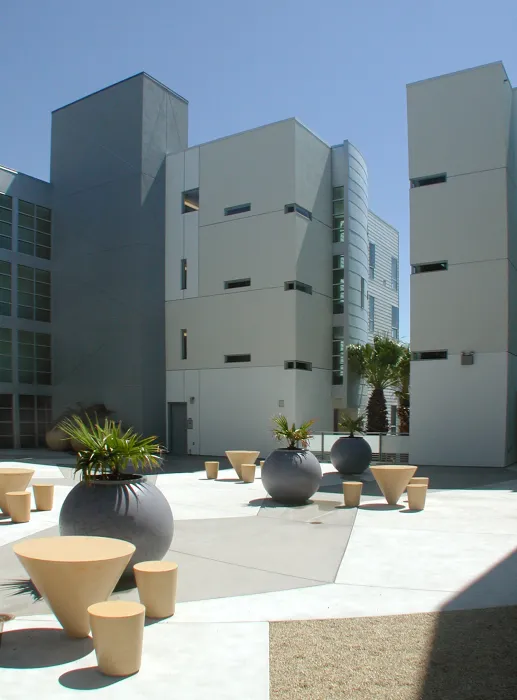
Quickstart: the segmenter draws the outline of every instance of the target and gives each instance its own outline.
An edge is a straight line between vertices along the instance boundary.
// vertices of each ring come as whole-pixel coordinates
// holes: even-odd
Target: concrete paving
[[[7,624],[0,648],[0,699],[21,700],[34,694],[46,700],[86,690],[108,700],[122,691],[132,697],[162,698],[166,694],[182,700],[200,698],[265,700],[268,696],[268,622],[278,620],[359,617],[517,604],[517,474],[509,470],[451,470],[449,482],[446,470],[418,470],[432,479],[425,511],[409,512],[403,496],[397,508],[387,507],[370,473],[365,473],[362,503],[358,509],[344,508],[340,477],[330,465],[323,465],[326,473],[320,490],[306,506],[289,508],[271,502],[261,485],[260,470],[254,484],[242,484],[231,469],[222,469],[218,481],[209,481],[191,460],[186,471],[160,473],[154,480],[170,502],[175,518],[175,536],[166,558],[179,562],[178,601],[174,618],[145,627],[142,671],[134,677],[115,681],[99,675],[89,641],[67,640],[44,601],[34,602],[27,588],[27,576],[11,549],[12,543],[20,539],[58,534],[59,508],[74,483],[71,469],[61,461],[54,467],[42,456],[37,464],[34,459],[35,480],[56,484],[55,507],[50,513],[32,512],[30,524],[11,525],[7,518],[0,518],[0,583],[23,582],[17,591],[0,585],[0,612],[16,613],[16,621]],[[138,594],[134,588],[115,591],[113,598],[137,600]],[[173,460],[178,469],[182,460]]]

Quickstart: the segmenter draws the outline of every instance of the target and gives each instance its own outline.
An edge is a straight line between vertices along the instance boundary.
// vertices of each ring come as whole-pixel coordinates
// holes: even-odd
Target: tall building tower
[[[517,97],[500,62],[408,85],[407,89],[411,226],[410,251],[412,268],[411,287],[411,455],[411,463],[450,466],[506,466],[516,461],[517,313],[517,182],[516,173]]]

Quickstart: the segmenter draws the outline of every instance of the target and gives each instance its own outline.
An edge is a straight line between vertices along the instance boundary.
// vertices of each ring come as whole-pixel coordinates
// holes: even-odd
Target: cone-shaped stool
[[[88,607],[93,640],[99,670],[104,674],[110,676],[129,676],[139,671],[141,662],[145,616],[145,609],[142,604],[128,601],[108,601],[94,604]]]
[[[13,550],[20,560],[40,594],[45,599],[68,635],[79,638],[88,637],[90,630],[90,622],[87,610],[94,603],[106,601],[112,592],[135,550],[135,545],[122,540],[100,537],[63,536],[22,540],[13,545]]]
[[[232,466],[238,475],[239,479],[242,479],[241,466],[246,463],[254,463],[258,457],[260,453],[259,451],[226,451],[225,453]]]
[[[25,468],[9,467],[0,467],[0,510],[4,513],[9,515],[7,507],[5,495],[7,492],[20,491],[25,491],[27,488],[35,470]]]
[[[406,466],[391,465],[387,466],[372,466],[370,468],[388,504],[392,505],[396,505],[401,496],[417,469],[417,466]]]

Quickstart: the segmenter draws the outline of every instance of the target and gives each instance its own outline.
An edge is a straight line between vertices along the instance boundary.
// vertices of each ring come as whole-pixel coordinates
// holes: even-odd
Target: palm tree
[[[378,433],[387,433],[389,428],[388,423],[388,415],[384,393],[386,389],[396,387],[399,383],[398,365],[404,346],[388,337],[376,336],[372,344],[368,343],[364,345],[351,345],[347,347],[349,368],[366,382],[372,389],[368,402],[366,411],[367,417],[367,432]]]
[[[410,382],[410,363],[411,355],[409,346],[402,346],[402,353],[397,364],[398,374],[398,388],[395,392],[398,400],[398,407],[397,412],[399,420],[399,433],[404,434],[409,434],[410,400],[409,386]]]

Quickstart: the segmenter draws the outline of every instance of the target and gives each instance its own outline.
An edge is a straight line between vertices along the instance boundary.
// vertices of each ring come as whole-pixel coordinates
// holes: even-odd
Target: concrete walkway
[[[445,469],[431,474],[431,487],[425,512],[409,512],[402,497],[399,507],[387,507],[368,472],[360,509],[343,508],[340,479],[330,465],[323,465],[326,474],[321,489],[307,506],[287,509],[270,502],[258,478],[254,484],[238,483],[232,470],[223,470],[218,481],[207,481],[203,472],[160,474],[155,481],[171,504],[175,519],[175,536],[166,558],[179,562],[178,602],[175,617],[146,627],[142,670],[137,676],[116,681],[99,675],[89,640],[67,640],[43,601],[34,602],[29,593],[17,595],[3,585],[0,589],[0,611],[17,615],[15,621],[7,624],[0,649],[0,697],[4,700],[21,700],[33,695],[44,700],[69,696],[72,690],[92,690],[98,698],[114,698],[122,692],[131,697],[162,698],[166,693],[179,700],[243,700],[266,700],[269,696],[269,621],[359,617],[517,604],[517,556],[517,474],[500,470],[473,470],[472,489],[465,488],[466,476],[452,470],[448,485]],[[11,550],[12,542],[27,537],[56,534],[60,506],[73,484],[69,469],[36,464],[36,478],[57,484],[55,506],[51,513],[33,513],[30,523],[12,526],[6,518],[0,520],[0,583],[28,579]],[[113,597],[137,599],[136,590],[118,592]]]

